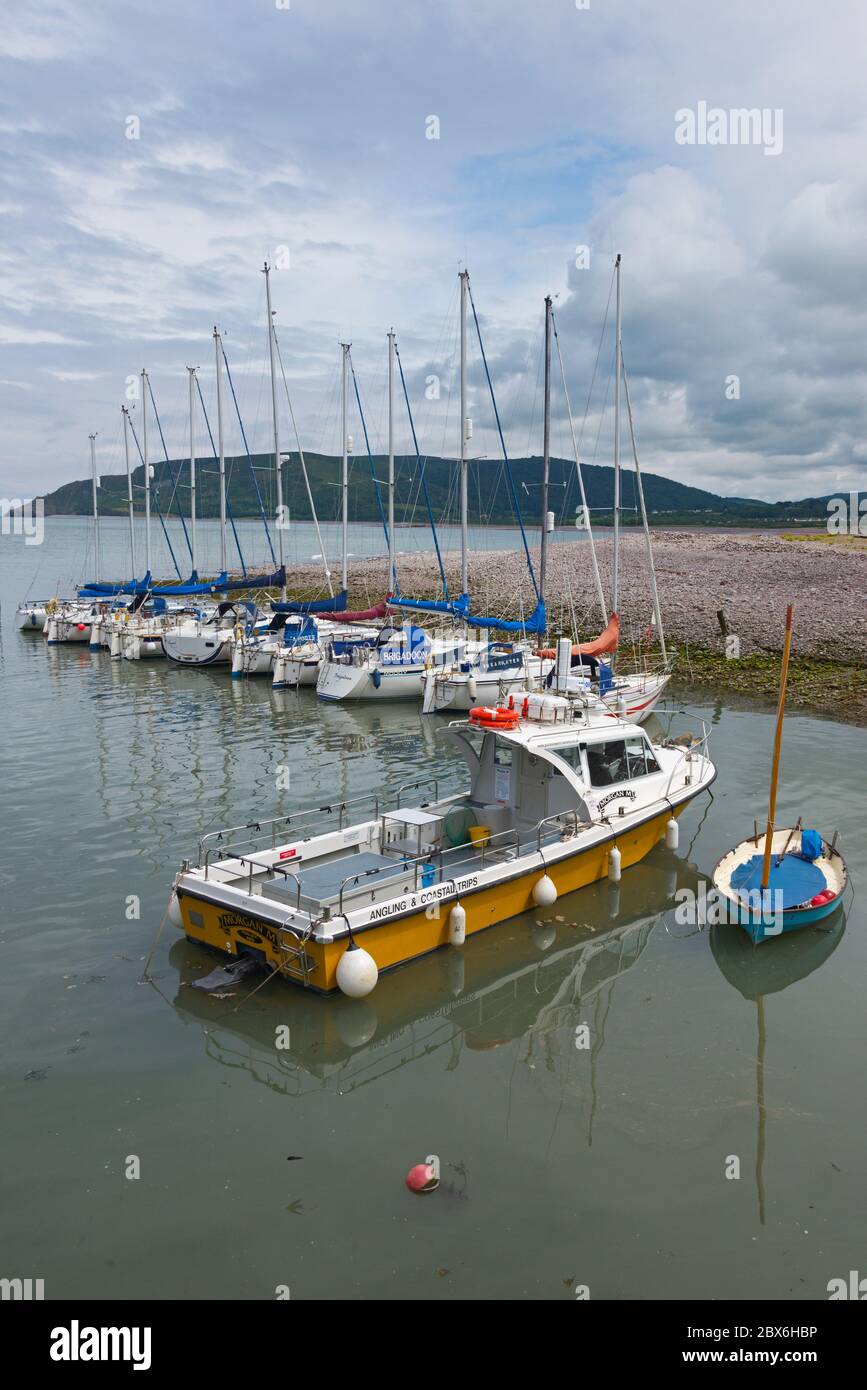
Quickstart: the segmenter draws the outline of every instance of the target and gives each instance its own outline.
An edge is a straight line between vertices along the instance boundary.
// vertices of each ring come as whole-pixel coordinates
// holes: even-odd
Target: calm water
[[[704,876],[765,805],[773,711],[733,709],[681,690],[691,728],[708,719],[720,775],[713,793],[686,812],[676,856],[661,849],[625,875],[617,903],[606,883],[384,978],[369,1001],[319,1000],[273,981],[245,1003],[251,982],[224,1001],[205,998],[186,984],[217,960],[166,931],[153,960],[154,984],[138,983],[178,865],[204,831],[435,772],[456,787],[463,770],[413,708],[343,710],[219,674],[120,662],[20,635],[11,626],[15,603],[33,581],[43,591],[79,572],[82,522],[51,523],[41,549],[7,537],[0,544],[5,755],[2,797],[2,1081],[5,1142],[0,1276],[44,1277],[47,1297],[258,1299],[287,1284],[294,1298],[573,1298],[576,1282],[589,1285],[592,1298],[823,1298],[828,1280],[864,1266],[863,1075],[865,981],[863,783],[867,737],[862,729],[798,715],[787,720],[781,819],[803,814],[828,832],[839,826],[857,894],[843,926],[750,950],[735,927],[698,931],[676,925],[670,891]],[[437,1194],[413,1198],[402,1182],[409,1167],[435,1152],[445,1179]],[[763,1019],[764,1101],[757,1100],[759,1021]],[[575,1028],[590,1024],[593,1050],[575,1049]],[[292,789],[275,790],[277,765],[291,766]],[[290,1025],[292,1048],[275,1049],[275,1028]],[[724,1178],[728,1156],[740,1157],[741,1180]],[[138,1182],[123,1176],[129,1154],[142,1163]]]

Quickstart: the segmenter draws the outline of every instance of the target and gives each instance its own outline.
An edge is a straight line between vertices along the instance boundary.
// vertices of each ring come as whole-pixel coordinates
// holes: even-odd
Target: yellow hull
[[[466,912],[466,932],[468,936],[535,908],[531,890],[546,871],[557,888],[558,898],[608,876],[608,849],[614,839],[576,853],[543,869],[538,866],[506,881],[463,893],[459,899]],[[297,968],[288,971],[286,954],[279,949],[277,929],[253,914],[243,913],[180,890],[179,905],[185,934],[191,939],[235,956],[252,947],[290,980],[300,981]],[[449,944],[448,916],[455,899],[447,899],[441,907],[434,905],[399,918],[352,929],[354,936],[374,960],[381,973]],[[311,937],[304,947],[310,964],[308,987],[325,993],[337,989],[336,972],[339,960],[349,944],[346,937],[334,942],[320,942]],[[663,837],[672,811],[667,806],[659,815],[617,837],[622,870],[643,860]],[[673,812],[676,817],[684,807],[679,805]]]

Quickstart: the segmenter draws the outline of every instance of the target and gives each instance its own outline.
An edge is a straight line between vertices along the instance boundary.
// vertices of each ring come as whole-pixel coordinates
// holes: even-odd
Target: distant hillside
[[[827,518],[826,497],[773,503],[751,498],[725,497],[651,473],[643,473],[647,507],[659,525],[808,525]],[[258,482],[266,512],[272,517],[277,508],[271,455],[253,455],[252,470],[246,456],[226,459],[230,509],[237,519],[259,516],[253,473]],[[471,523],[510,524],[515,519],[501,461],[485,460],[471,463],[469,484]],[[457,468],[454,460],[433,456],[425,461],[425,479],[436,522],[458,519]],[[319,519],[334,520],[339,512],[340,459],[309,453],[305,459]],[[154,462],[153,505],[165,512],[189,509],[189,461]],[[396,521],[425,523],[426,506],[414,457],[402,456],[396,460]],[[355,521],[379,521],[379,513],[369,461],[356,455],[350,465],[350,518]],[[536,457],[511,460],[516,489],[525,521],[536,522],[540,508],[542,460]],[[585,487],[593,521],[600,524],[612,521],[613,467],[584,464]],[[574,518],[579,498],[573,463],[557,458],[551,461],[550,509],[559,517]],[[92,512],[91,481],[87,479],[64,484],[44,497],[46,515],[86,515]],[[197,466],[197,514],[202,517],[219,516],[218,474],[215,459],[206,458]],[[310,507],[296,455],[283,466],[284,501],[292,518],[309,519]],[[102,475],[99,497],[100,514],[115,515],[126,512],[126,475]],[[624,525],[638,522],[633,476],[627,468],[622,473]],[[374,456],[373,464],[385,504],[386,457]],[[143,466],[133,474],[137,510],[143,505]]]

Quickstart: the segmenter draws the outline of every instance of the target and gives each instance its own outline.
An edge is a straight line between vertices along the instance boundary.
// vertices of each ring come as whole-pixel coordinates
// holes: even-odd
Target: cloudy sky
[[[717,491],[780,499],[865,485],[867,301],[867,7],[850,0],[737,0],[716,6],[687,0],[314,0],[18,0],[0,30],[0,488],[5,496],[32,495],[87,472],[87,434],[96,429],[102,471],[121,470],[120,425],[126,378],[148,367],[172,455],[184,453],[185,365],[199,364],[206,400],[213,400],[213,324],[221,325],[252,447],[269,447],[262,261],[281,261],[272,283],[283,356],[304,445],[336,450],[339,337],[350,338],[375,448],[383,442],[386,329],[396,329],[425,451],[452,452],[457,431],[454,384],[457,270],[468,266],[512,451],[540,452],[539,370],[543,295],[554,294],[573,408],[581,428],[598,350],[600,357],[581,445],[587,459],[610,461],[611,337],[599,345],[615,250],[623,254],[624,349],[644,466]],[[700,107],[767,110],[765,139],[716,143],[679,143],[677,113]],[[496,451],[476,360],[471,397],[479,455]],[[554,449],[569,448],[562,392],[555,392]],[[424,399],[429,377],[441,380],[440,401]]]

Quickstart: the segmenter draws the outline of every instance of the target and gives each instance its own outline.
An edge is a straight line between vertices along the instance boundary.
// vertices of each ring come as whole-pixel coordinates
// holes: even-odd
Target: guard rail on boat
[[[373,804],[375,820],[379,818],[380,797],[378,793],[368,793],[361,796],[344,800],[338,803],[309,808],[286,816],[254,821],[212,832],[202,838],[198,848],[198,868],[203,869],[207,878],[211,855],[216,850],[221,858],[239,858],[237,854],[228,852],[230,847],[248,845],[261,835],[270,830],[272,849],[276,849],[278,828],[286,829],[315,816],[338,814],[338,829],[343,829],[347,809],[364,803]],[[252,833],[240,838],[245,831]]]
[[[673,781],[683,761],[690,763],[698,755],[705,759],[707,755],[710,731],[706,723],[702,720],[702,738],[688,747],[684,747],[680,757],[671,770],[663,799],[667,799],[670,794]]]
[[[278,831],[284,831],[322,815],[337,815],[337,830],[343,830],[349,808],[356,809],[365,803],[373,807],[373,819],[378,820],[382,811],[392,804],[399,810],[404,793],[424,786],[433,787],[435,799],[439,801],[439,778],[426,778],[401,784],[396,790],[383,796],[378,792],[367,793],[335,803],[311,808],[279,817],[254,821],[208,833],[200,840],[198,848],[198,868],[204,869],[206,879],[212,854],[216,851],[220,858],[242,858],[233,849],[251,845],[260,836],[270,833],[270,849],[276,849],[278,842]]]

